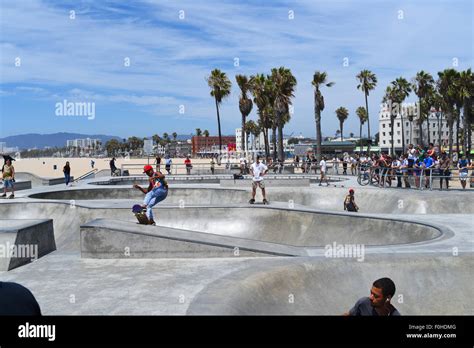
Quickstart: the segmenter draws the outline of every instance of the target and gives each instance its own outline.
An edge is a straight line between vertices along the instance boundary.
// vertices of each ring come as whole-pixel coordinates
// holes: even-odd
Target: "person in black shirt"
[[[10,315],[11,316],[41,316],[41,310],[39,305],[32,293],[25,287],[19,284],[11,282],[0,282],[0,316]]]

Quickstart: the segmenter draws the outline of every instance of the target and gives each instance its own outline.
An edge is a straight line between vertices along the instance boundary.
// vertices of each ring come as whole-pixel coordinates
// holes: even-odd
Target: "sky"
[[[473,0],[303,0],[299,1],[267,0],[137,0],[133,1],[111,0],[0,0],[0,137],[28,133],[70,132],[115,135],[122,137],[169,133],[190,134],[197,128],[208,129],[212,136],[217,133],[216,109],[205,78],[217,67],[227,74],[232,83],[232,94],[221,105],[222,134],[233,134],[242,121],[238,106],[239,90],[234,78],[238,74],[253,75],[259,73],[269,74],[272,68],[283,66],[290,69],[297,80],[292,117],[284,131],[286,135],[315,137],[313,90],[311,82],[314,71],[325,71],[335,86],[323,89],[326,105],[322,115],[322,129],[325,136],[334,135],[338,125],[335,110],[342,105],[350,111],[344,127],[345,137],[351,132],[358,134],[359,124],[355,109],[365,104],[363,93],[357,89],[357,73],[366,68],[374,72],[378,79],[377,88],[368,96],[372,136],[377,130],[380,105],[386,86],[400,75],[410,80],[421,69],[436,77],[438,71],[452,67],[461,70],[473,67]],[[76,110],[73,117],[58,113],[57,106],[65,102],[94,104],[94,115],[82,115]],[[257,120],[255,105],[249,119]],[[416,101],[413,93],[407,101]]]

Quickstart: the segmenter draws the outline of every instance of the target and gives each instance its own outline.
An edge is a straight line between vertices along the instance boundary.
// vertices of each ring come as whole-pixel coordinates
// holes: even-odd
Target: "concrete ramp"
[[[344,259],[306,259],[302,261],[296,260],[287,265],[272,267],[264,266],[239,273],[235,272],[211,284],[197,295],[188,309],[187,314],[200,315],[340,315],[350,309],[359,298],[369,295],[371,285],[377,278],[388,277],[396,283],[396,292],[392,303],[404,315],[474,315],[474,308],[472,298],[474,291],[474,258],[470,256],[451,256],[439,257],[415,255],[387,257],[382,255],[368,256],[364,262]]]
[[[81,226],[81,254],[83,258],[196,258],[274,256],[302,256],[307,255],[304,249],[300,248],[264,242],[211,234],[195,232],[159,226],[149,226],[123,221],[118,221],[103,219],[97,219]]]
[[[8,271],[31,262],[57,249],[56,248],[53,227],[53,221],[50,219],[2,219],[0,222],[0,271]]]

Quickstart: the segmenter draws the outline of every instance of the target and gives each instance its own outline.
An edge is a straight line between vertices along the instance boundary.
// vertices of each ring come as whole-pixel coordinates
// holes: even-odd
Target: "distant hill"
[[[17,147],[21,150],[35,148],[42,149],[45,147],[62,147],[66,146],[66,140],[87,138],[96,139],[100,139],[103,144],[114,138],[120,140],[122,139],[116,136],[100,135],[92,135],[73,133],[64,133],[42,134],[29,133],[31,134],[26,134],[4,137],[6,138],[0,138],[0,142],[6,142],[7,147]]]

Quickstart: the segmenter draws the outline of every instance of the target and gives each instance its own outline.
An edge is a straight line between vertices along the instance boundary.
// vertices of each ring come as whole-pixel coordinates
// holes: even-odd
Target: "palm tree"
[[[241,91],[241,95],[239,99],[239,109],[241,113],[242,117],[242,127],[241,125],[242,132],[241,147],[243,154],[248,146],[246,146],[247,136],[245,133],[245,125],[247,116],[249,115],[252,109],[253,105],[252,100],[247,97],[247,93],[250,89],[250,82],[246,75],[236,75],[236,81]]]
[[[370,144],[371,140],[370,129],[370,122],[368,106],[368,100],[369,92],[375,88],[377,84],[377,80],[376,75],[369,70],[362,70],[356,77],[359,81],[357,88],[363,91],[365,96],[366,111],[367,115],[368,135],[369,142],[368,143],[368,153],[370,157]]]
[[[225,98],[229,96],[231,92],[231,83],[226,74],[218,69],[211,70],[211,75],[207,79],[208,85],[211,89],[210,95],[214,97],[215,101],[217,116],[218,125],[219,145],[219,155],[221,154],[222,148],[222,142],[221,127],[219,110],[219,106]]]
[[[403,111],[402,104],[412,91],[410,83],[403,77],[400,77],[393,81],[392,84],[397,94],[396,101],[398,104],[398,109],[400,116],[401,121],[402,143],[402,153],[403,153],[406,145],[405,142],[405,133],[404,126]],[[392,142],[393,144],[393,137]],[[393,128],[392,131],[393,134]]]
[[[296,78],[292,75],[291,70],[284,67],[277,68],[279,69],[273,68],[271,74],[271,78],[275,87],[275,95],[274,108],[278,130],[278,157],[283,163],[284,161],[283,128],[286,123],[289,122],[290,116],[289,111],[289,107],[292,103],[291,98],[294,97],[294,91],[297,83]]]
[[[419,140],[419,144],[423,146],[423,142],[422,125],[426,118],[428,127],[427,129],[429,135],[429,118],[424,112],[426,108],[426,103],[424,108],[422,102],[426,97],[427,99],[433,88],[434,81],[432,76],[422,70],[416,74],[412,81],[413,90],[418,97],[420,115],[418,115],[418,121],[420,136]]]
[[[316,146],[317,158],[319,162],[321,159],[322,136],[321,127],[321,113],[325,107],[324,102],[324,98],[322,94],[320,89],[323,85],[327,87],[330,87],[334,85],[334,82],[327,82],[327,72],[322,72],[316,71],[313,76],[312,84],[315,88],[314,95],[314,100],[315,106],[314,106],[316,129]]]
[[[268,106],[269,100],[269,88],[270,86],[264,74],[259,74],[250,77],[250,90],[254,98],[254,102],[257,106],[258,110],[259,120],[258,121],[260,130],[263,134],[265,146],[265,154],[267,158],[269,155],[268,130],[271,127],[271,120]]]
[[[455,82],[455,87],[457,91],[458,99],[462,101],[463,109],[463,150],[465,155],[470,156],[470,144],[469,139],[471,138],[469,134],[471,130],[470,114],[472,106],[472,99],[474,95],[474,75],[469,68],[468,70],[460,72],[458,77]]]
[[[202,132],[200,128],[196,128],[196,136],[198,136],[198,137],[202,135]]]
[[[206,148],[206,152],[208,149],[207,150],[208,146],[208,142],[209,132],[208,130],[204,130],[203,133],[203,137],[204,135],[206,142],[205,141],[206,146],[205,144]]]
[[[340,107],[335,111],[337,116],[337,117],[339,120],[341,137],[341,141],[343,141],[343,125],[344,121],[348,118],[349,113],[347,109],[344,107]]]
[[[359,139],[360,147],[360,152],[362,152],[362,129],[363,125],[367,120],[367,113],[365,108],[361,106],[356,109],[356,115],[358,116],[360,123],[360,135]]]
[[[455,86],[459,73],[454,69],[446,69],[438,73],[439,78],[437,82],[437,86],[438,90],[442,97],[444,106],[446,110],[445,113],[449,131],[448,145],[449,147],[449,155],[452,156],[453,138],[453,128],[454,122],[456,118],[454,106],[455,106],[457,97]]]
[[[247,121],[245,125],[245,131],[246,135],[250,135],[250,133],[253,137],[252,144],[252,153],[254,152],[255,148],[255,138],[260,134],[260,130],[258,126],[254,121],[250,120],[251,121]]]

